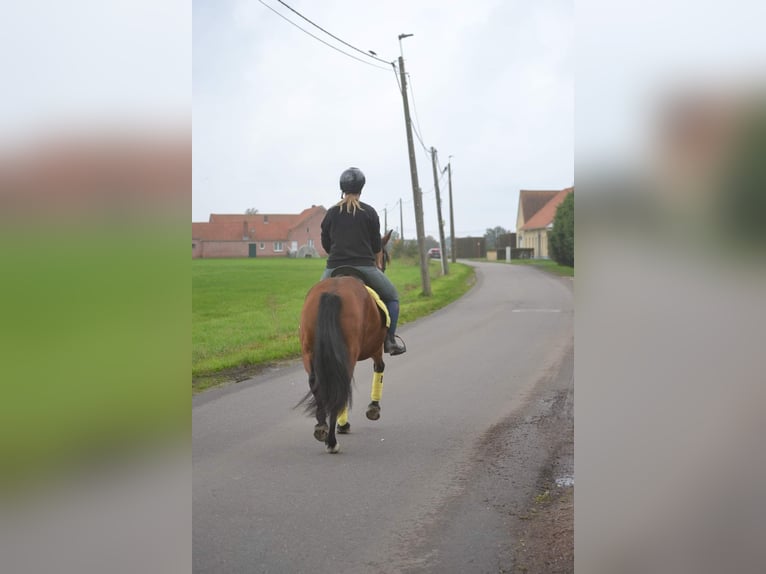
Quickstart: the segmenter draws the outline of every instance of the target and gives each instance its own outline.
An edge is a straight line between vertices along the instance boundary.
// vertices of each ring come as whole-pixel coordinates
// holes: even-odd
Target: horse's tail
[[[351,377],[349,370],[349,353],[340,321],[340,317],[342,301],[338,294],[326,292],[321,294],[315,331],[313,357],[313,364],[315,375],[315,396],[310,405],[321,404],[324,408],[328,416],[336,416],[348,405],[350,406],[352,392]]]

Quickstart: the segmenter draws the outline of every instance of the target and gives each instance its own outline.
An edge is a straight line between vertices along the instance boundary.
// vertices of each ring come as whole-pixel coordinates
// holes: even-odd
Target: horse
[[[336,424],[339,435],[349,433],[348,411],[351,405],[353,373],[357,362],[372,358],[374,370],[370,402],[365,415],[370,420],[379,420],[384,368],[383,353],[384,340],[388,330],[380,309],[353,267],[338,267],[332,276],[319,282],[309,290],[302,309],[300,324],[300,339],[303,364],[308,375],[309,391],[296,407],[307,402],[306,411],[315,416],[314,438],[326,444],[327,453],[337,453],[340,449],[336,436]],[[390,230],[382,239],[383,249],[377,255],[376,265],[384,271],[389,260],[385,247],[392,235]]]

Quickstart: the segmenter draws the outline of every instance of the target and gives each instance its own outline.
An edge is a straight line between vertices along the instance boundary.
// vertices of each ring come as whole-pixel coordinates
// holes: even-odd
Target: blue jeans
[[[389,312],[390,318],[389,334],[395,333],[399,314],[399,308],[398,293],[396,288],[386,275],[375,266],[352,266],[357,270],[364,275],[366,283],[377,292],[385,304]],[[334,269],[326,268],[321,277],[322,280],[330,277]]]

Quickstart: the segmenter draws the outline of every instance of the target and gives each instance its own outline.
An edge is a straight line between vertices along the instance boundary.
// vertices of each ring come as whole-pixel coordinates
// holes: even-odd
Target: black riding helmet
[[[361,170],[355,167],[351,167],[343,172],[340,177],[340,187],[343,193],[360,194],[366,181],[365,177]]]

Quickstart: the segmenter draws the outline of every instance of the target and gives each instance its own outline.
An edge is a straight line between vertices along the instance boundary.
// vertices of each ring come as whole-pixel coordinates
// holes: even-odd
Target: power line
[[[428,192],[423,192],[423,195],[428,195],[435,192],[435,185],[432,185]],[[438,179],[438,182],[441,183],[444,177],[445,172],[441,172],[441,174]],[[438,156],[437,158],[437,164],[438,162]]]
[[[412,129],[414,132],[422,148],[429,160],[430,160],[430,153],[423,141],[418,129],[414,124],[411,124]],[[401,83],[399,79],[399,75],[396,71],[396,67],[394,63],[394,69],[395,77],[400,95],[402,91]],[[411,80],[410,73],[406,75],[410,78],[410,82]],[[414,94],[413,96],[413,106],[414,104]],[[416,123],[417,121],[417,115],[416,117]]]
[[[423,139],[419,131],[416,127],[413,126],[413,129],[419,142],[420,143],[423,150],[427,155],[430,155],[430,150],[429,152],[428,148],[423,141]]]
[[[401,83],[399,77],[399,72],[397,71],[396,64],[392,62],[393,69],[395,78],[397,83],[399,93],[401,96],[402,90]]]
[[[370,58],[386,64],[391,64],[392,62],[387,61],[367,52],[364,51],[357,48],[331,33],[306,17],[281,0],[276,0],[281,4],[300,17],[312,25],[336,40],[358,52],[359,52]]]
[[[415,98],[413,85],[412,78],[410,74],[408,74],[409,78],[409,83],[410,93],[412,94],[413,108],[417,129],[415,129],[415,132],[421,145],[426,152],[430,153],[427,147],[424,143],[420,133],[421,129],[420,127],[419,120]]]
[[[430,161],[430,152],[428,148],[425,144],[419,128],[419,120],[417,115],[417,111],[415,107],[414,92],[412,89],[412,83],[411,76],[408,72],[407,75],[410,79],[410,92],[412,95],[413,105],[413,109],[415,113],[415,124],[412,124],[412,128],[416,136],[416,138],[429,159]],[[396,67],[394,64],[394,70],[398,88],[400,93],[402,92],[401,83],[398,76],[396,72]]]
[[[423,145],[422,150],[424,156],[429,164],[431,161],[431,151],[424,146]]]
[[[378,69],[387,70],[389,69],[375,64],[365,61],[334,46],[325,41],[306,30],[267,4],[262,0],[257,0],[261,4],[292,25],[299,29],[308,35],[329,47],[345,55],[366,65],[368,65]]]
[[[416,136],[424,151],[428,154],[430,153],[427,147],[424,142],[419,130],[419,121],[415,107],[414,93],[412,90],[412,81],[410,73],[405,74],[410,78],[410,92],[412,95],[413,105],[413,109],[415,113],[415,125],[411,125]],[[394,65],[395,78],[396,78],[398,89],[401,94],[402,91],[401,82],[400,82],[398,73],[396,71],[396,66]]]

